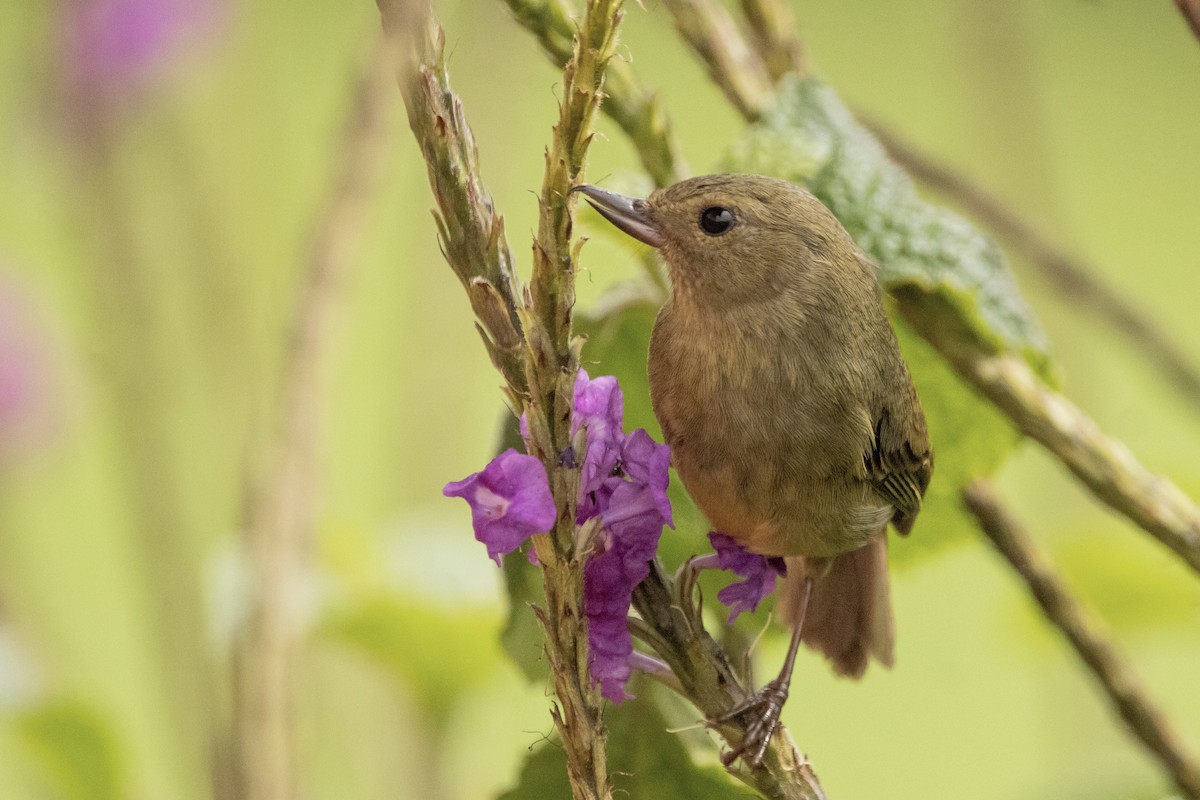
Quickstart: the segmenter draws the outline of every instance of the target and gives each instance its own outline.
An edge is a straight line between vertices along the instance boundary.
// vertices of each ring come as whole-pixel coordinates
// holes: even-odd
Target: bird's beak
[[[578,185],[570,191],[583,193],[594,208],[604,217],[622,231],[636,239],[655,248],[661,247],[664,243],[664,237],[647,214],[647,204],[645,200],[632,198],[589,185]]]

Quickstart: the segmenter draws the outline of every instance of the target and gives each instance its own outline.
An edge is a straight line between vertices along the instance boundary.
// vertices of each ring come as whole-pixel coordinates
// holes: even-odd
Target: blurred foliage
[[[0,424],[35,419],[37,432],[0,431],[20,452],[0,453],[0,613],[6,630],[28,649],[36,693],[0,658],[0,798],[208,798],[211,731],[223,708],[204,686],[224,681],[228,626],[215,610],[236,611],[238,598],[218,566],[236,537],[248,450],[270,400],[313,217],[321,204],[350,85],[378,27],[375,6],[208,1],[215,13],[194,34],[162,41],[95,129],[66,85],[61,16],[78,1],[6,7],[0,41],[0,279],[29,309],[39,369],[37,415],[0,413]],[[479,468],[492,453],[499,394],[458,284],[437,253],[425,176],[397,99],[387,116],[392,145],[334,332],[335,372],[323,387],[318,538],[311,605],[316,636],[302,678],[303,767],[311,798],[476,800],[519,786],[529,747],[543,767],[553,758],[544,681],[525,685],[498,646],[506,602],[500,575],[471,537],[464,509],[441,498],[440,486]],[[849,1],[795,4],[812,63],[839,93],[980,182],[1086,259],[1200,361],[1196,295],[1200,49],[1169,5]],[[954,538],[965,544],[894,573],[899,662],[855,685],[834,679],[819,660],[802,658],[785,718],[833,797],[1163,797],[1163,779],[1127,741],[1059,641],[1048,636],[1019,587],[957,520],[928,513],[896,557]],[[1167,554],[1094,505],[1042,452],[1019,446],[998,479],[1032,531],[1052,547],[1073,584],[1104,614],[1150,685],[1195,742],[1200,739],[1200,695],[1194,691],[1200,588]],[[518,262],[525,264],[559,78],[498,2],[439,2],[448,37],[449,66],[479,141],[484,178],[504,214]],[[1068,394],[1148,463],[1200,495],[1200,416],[1158,379],[1137,351],[1016,263],[1024,294],[1045,326]],[[662,10],[629,3],[621,44],[642,79],[660,94],[696,172],[719,168],[743,126],[679,44]],[[687,797],[662,771],[681,771],[694,797],[745,795],[710,765],[693,772],[683,760],[706,740],[664,732],[661,709],[640,700],[614,710],[614,754],[628,746],[625,784],[634,796]],[[643,299],[586,321],[588,368],[622,375],[629,426],[655,429],[645,390],[644,348],[654,307]],[[930,411],[941,479],[953,474],[944,455],[957,450],[971,469],[995,462],[996,425],[980,409],[949,414],[961,398],[916,339],[903,339]],[[642,262],[587,221],[580,309],[613,309],[612,284],[648,278]],[[608,123],[592,148],[589,179],[623,191],[643,191],[605,179],[637,163],[620,134]],[[705,549],[703,525],[674,486],[680,529],[662,538],[668,562]],[[169,509],[178,529],[146,525],[147,472],[169,476],[179,492]],[[0,301],[0,369],[19,363],[5,343],[29,341]],[[760,671],[773,671],[784,647],[773,626],[760,644]],[[147,470],[131,466],[132,433],[154,446]],[[518,648],[538,676],[537,638]],[[948,505],[935,478],[928,511]],[[690,722],[678,707],[667,714],[672,729]],[[753,636],[766,617],[738,623]]]
[[[72,800],[116,800],[128,796],[119,747],[107,721],[84,703],[60,699],[36,705],[17,715],[14,723],[18,738],[35,766],[39,767],[46,795]]]
[[[484,675],[489,666],[487,662],[474,656],[468,646],[474,632],[490,622],[492,614],[468,615],[456,610],[448,611],[431,600],[415,601],[393,596],[362,598],[344,611],[336,612],[323,624],[324,634],[358,649],[400,681],[410,686],[419,698],[428,705],[427,710],[433,720],[443,720],[465,687]]]
[[[734,783],[718,765],[696,766],[678,734],[667,731],[668,723],[654,703],[648,702],[626,702],[605,716],[610,738],[608,755],[614,786],[614,794],[623,793],[630,797],[644,798],[702,798],[706,800],[730,800],[750,796],[747,789]],[[566,778],[566,765],[561,746],[550,740],[536,747],[524,765],[517,786],[499,796],[497,800],[536,800],[570,796],[570,787]]]

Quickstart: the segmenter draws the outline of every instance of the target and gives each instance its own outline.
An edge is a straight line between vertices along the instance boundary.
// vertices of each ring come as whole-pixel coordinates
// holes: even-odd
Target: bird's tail
[[[879,536],[864,547],[835,557],[832,561],[791,557],[787,559],[788,575],[776,606],[788,623],[794,625],[806,576],[812,575],[814,583],[803,625],[802,639],[809,647],[827,655],[838,674],[854,678],[862,677],[871,656],[890,668],[893,662],[894,635],[887,566],[887,536]]]

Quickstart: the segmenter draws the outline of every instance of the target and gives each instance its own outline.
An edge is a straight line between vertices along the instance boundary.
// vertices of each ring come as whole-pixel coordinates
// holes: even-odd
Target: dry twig
[[[1189,27],[1197,38],[1200,39],[1200,0],[1174,0],[1176,6],[1184,18]]]
[[[315,223],[290,334],[287,340],[273,430],[257,472],[246,489],[243,526],[251,581],[245,618],[236,648],[232,779],[235,796],[243,800],[288,800],[296,796],[292,701],[296,651],[302,626],[295,608],[310,557],[314,522],[315,457],[320,383],[329,350],[329,332],[346,272],[359,237],[385,133],[383,110],[390,99],[392,65],[397,58],[393,42],[380,39],[365,65],[353,94],[353,103],[337,153],[333,183]]]
[[[1094,496],[1138,525],[1176,553],[1195,570],[1200,572],[1200,509],[1169,480],[1148,472],[1121,443],[1105,435],[1094,422],[1062,395],[1046,386],[1020,357],[987,353],[937,323],[940,315],[924,313],[926,295],[912,288],[895,291],[901,314],[940,352],[962,377],[1013,421],[1021,432],[1043,445],[1089,488]]]
[[[604,86],[605,100],[601,108],[634,142],[643,167],[659,187],[670,185],[686,176],[687,171],[667,117],[657,97],[640,84],[629,63],[618,58],[609,62]],[[547,57],[557,66],[569,61],[576,26],[562,0],[504,0],[518,22],[536,36]]]
[[[1048,620],[1062,632],[1108,696],[1114,708],[1132,732],[1164,767],[1183,796],[1195,800],[1200,797],[1200,763],[1184,749],[1176,729],[1147,695],[1138,677],[1104,631],[1102,623],[1072,595],[1055,571],[1049,560],[998,501],[985,483],[977,482],[964,492],[964,502],[994,546],[1025,582]]]

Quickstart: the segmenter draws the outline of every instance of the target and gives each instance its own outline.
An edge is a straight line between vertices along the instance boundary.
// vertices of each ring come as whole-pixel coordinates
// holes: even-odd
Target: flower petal
[[[141,81],[170,66],[184,47],[212,29],[224,12],[221,0],[78,0],[66,4],[60,21],[64,64],[68,75],[82,90],[110,91]]]
[[[623,411],[623,395],[615,378],[611,376],[602,376],[593,380],[581,369],[576,377],[571,432],[573,438],[582,427],[586,433],[586,444],[581,469],[580,495],[576,522],[582,522],[597,515],[602,504],[601,485],[615,470],[620,460],[620,449],[624,436],[622,431]]]
[[[626,437],[621,446],[621,458],[624,471],[634,483],[639,483],[651,489],[654,501],[666,525],[674,528],[671,506],[667,493],[669,482],[670,450],[669,445],[656,443],[645,429],[637,429]]]
[[[532,534],[547,531],[554,525],[557,512],[544,467],[538,459],[510,448],[491,461],[484,470],[459,481],[448,483],[443,490],[443,495],[463,498],[471,506],[473,527],[477,539],[486,545],[489,556],[499,564],[501,555],[512,552],[522,545]]]
[[[632,640],[626,622],[634,589],[649,575],[651,561],[655,556],[664,523],[669,520],[669,502],[665,516],[658,501],[661,491],[653,486],[616,479],[617,483],[602,514],[606,538],[604,548],[590,557],[585,568],[584,594],[589,636],[589,666],[593,680],[600,684],[603,695],[616,703],[631,697],[624,689],[630,674],[629,659],[633,651]]]
[[[732,571],[745,580],[729,584],[718,592],[718,599],[732,611],[726,622],[731,624],[742,612],[753,612],[765,597],[775,590],[777,577],[786,575],[786,566],[783,558],[762,556],[749,552],[728,535],[713,531],[708,536],[715,550],[720,568]]]
[[[649,563],[626,560],[620,548],[613,547],[589,558],[585,568],[584,599],[585,614],[588,620],[589,670],[593,681],[600,684],[602,695],[616,704],[633,697],[624,689],[631,673],[628,661],[633,652],[632,639],[626,622],[633,588],[649,574]]]

